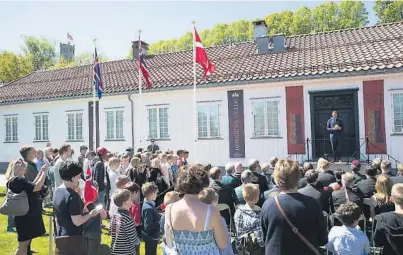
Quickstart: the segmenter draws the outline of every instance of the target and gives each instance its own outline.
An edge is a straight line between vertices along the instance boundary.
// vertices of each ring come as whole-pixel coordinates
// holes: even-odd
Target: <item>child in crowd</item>
[[[169,165],[169,171],[171,178],[172,183],[176,183],[177,175],[178,172],[177,157],[172,155],[170,155],[167,157],[167,161]]]
[[[176,202],[180,200],[179,193],[175,191],[171,191],[167,193],[166,193],[164,197],[164,201],[163,205],[165,207],[161,209],[165,210],[166,206],[168,206],[168,205]],[[164,214],[161,218],[160,223],[160,231],[162,234],[162,236],[166,235],[164,233],[165,220],[165,216]]]
[[[142,236],[145,243],[145,255],[156,255],[157,246],[159,242],[160,236],[160,228],[159,224],[160,220],[160,216],[157,210],[155,205],[155,201],[157,197],[158,192],[158,188],[155,184],[151,182],[147,182],[142,186],[142,191],[144,198],[144,203],[143,203],[141,216],[143,229],[142,230]]]
[[[171,180],[169,170],[169,165],[167,161],[167,156],[165,153],[161,153],[160,155],[159,153],[160,164],[159,168],[160,168],[162,175],[162,177],[165,182],[168,188],[169,187],[171,186]]]
[[[103,208],[100,213],[95,217],[90,218],[84,225],[83,228],[84,247],[86,252],[84,253],[87,255],[98,255],[99,253],[99,249],[101,242],[102,229],[101,228],[102,220],[105,220],[107,218],[107,214],[105,210]],[[91,210],[95,209],[96,204],[94,203],[89,203],[87,206],[88,211],[93,211]],[[98,184],[95,180],[92,185],[98,190]]]
[[[116,181],[119,175],[120,175],[118,171],[119,171],[120,163],[119,159],[115,157],[112,157],[108,162],[108,173],[111,187],[109,196],[111,196],[108,198],[112,198],[112,197],[115,192],[117,188],[116,183]]]
[[[115,192],[124,188],[125,185],[130,182],[130,180],[127,176],[121,175],[119,175],[116,179],[115,184],[116,188]],[[113,200],[113,192],[110,202],[109,211],[109,215],[113,215],[118,209],[118,208],[115,204]]]
[[[328,237],[328,242],[326,246],[327,249],[337,254],[342,255],[360,255],[365,254],[365,255],[370,253],[370,247],[368,237],[362,232],[356,228],[358,224],[361,213],[360,207],[356,204],[352,202],[348,202],[339,206],[336,212],[337,217],[343,224],[343,226],[334,226],[330,231]]]
[[[139,202],[140,194],[140,188],[136,183],[130,182],[124,186],[124,190],[128,190],[132,193],[131,198],[132,204],[130,208],[129,207],[129,212],[135,224],[136,228],[137,235],[140,239],[141,237],[141,206]],[[140,246],[137,246],[137,254],[141,254],[139,252]]]
[[[217,193],[211,188],[205,188],[200,192],[198,196],[200,200],[201,201],[206,204],[210,204],[214,206],[217,206],[219,197]],[[223,255],[233,255],[234,253],[232,248],[230,235],[229,234],[228,246],[224,249],[220,250],[220,254]],[[225,227],[225,231],[228,232],[228,228],[225,219],[221,216],[223,226]]]
[[[260,191],[259,186],[255,184],[250,183],[244,185],[242,192],[245,201],[245,205],[240,205],[236,211],[234,215],[234,220],[238,238],[237,243],[237,247],[239,247],[239,250],[246,249],[247,252],[251,252],[247,250],[248,245],[245,245],[245,240],[250,241],[248,235],[253,237],[252,239],[258,248],[254,250],[254,254],[264,254],[264,240],[263,231],[261,227],[261,209],[256,206],[260,198]]]
[[[129,210],[132,205],[132,201],[131,199],[132,195],[130,191],[125,189],[116,191],[113,196],[113,200],[118,209],[111,217],[110,230],[110,234],[112,238],[111,246],[110,247],[112,255],[120,255],[124,254],[129,255],[137,255],[137,247],[140,243],[139,239],[137,235],[136,228],[133,220],[129,213]]]

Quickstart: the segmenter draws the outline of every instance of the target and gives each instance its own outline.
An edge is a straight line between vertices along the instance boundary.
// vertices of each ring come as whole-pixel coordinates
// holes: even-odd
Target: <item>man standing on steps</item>
[[[339,161],[341,160],[340,156],[339,145],[339,139],[341,135],[343,129],[343,125],[342,121],[338,116],[337,111],[333,111],[332,113],[332,117],[327,121],[327,129],[330,133],[330,142],[331,144],[333,161]]]
[[[151,152],[153,154],[157,151],[159,150],[159,146],[155,144],[155,140],[153,139],[151,139],[151,144],[147,147],[147,151]]]

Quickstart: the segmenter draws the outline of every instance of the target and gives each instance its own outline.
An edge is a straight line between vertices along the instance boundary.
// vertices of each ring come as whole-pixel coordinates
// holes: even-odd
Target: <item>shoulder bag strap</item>
[[[280,204],[277,196],[274,197],[277,207],[282,215],[289,225],[294,233],[310,248],[315,255],[320,255],[319,251],[316,248],[313,244],[306,239],[292,223],[286,215],[283,209]]]

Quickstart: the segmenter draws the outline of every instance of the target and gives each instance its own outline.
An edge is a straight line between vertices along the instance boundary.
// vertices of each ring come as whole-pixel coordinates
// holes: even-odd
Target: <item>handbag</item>
[[[180,253],[177,248],[173,231],[173,228],[171,218],[171,213],[172,203],[167,210],[166,216],[168,221],[167,221],[169,233],[171,236],[173,244],[173,246],[172,248],[167,245],[166,242],[166,237],[165,240],[161,245],[163,250],[166,255],[180,255]],[[167,235],[167,233],[164,234]]]
[[[55,251],[55,255],[73,255],[71,254],[78,255],[84,255],[84,243],[82,235],[73,235],[71,236],[61,236],[55,237],[55,245],[56,243]]]
[[[320,254],[316,247],[307,239],[302,235],[299,231],[292,223],[286,215],[278,200],[278,196],[276,196],[274,197],[277,207],[282,215],[289,225],[294,233],[310,248],[315,255],[320,255]]]
[[[19,193],[15,193],[10,190],[8,186],[7,188],[8,188],[6,196],[3,201],[0,207],[0,213],[5,215],[12,216],[23,216],[27,214],[29,210],[29,205],[27,192],[23,191]],[[10,183],[12,180],[11,178]]]

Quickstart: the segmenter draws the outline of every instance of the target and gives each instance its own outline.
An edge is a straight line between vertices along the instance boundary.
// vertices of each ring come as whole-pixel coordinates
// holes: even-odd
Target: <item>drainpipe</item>
[[[131,109],[131,146],[133,149],[134,151],[134,120],[133,116],[134,112],[134,106],[132,98],[131,100],[131,95],[133,94],[129,93],[128,96],[128,100],[130,101]]]

